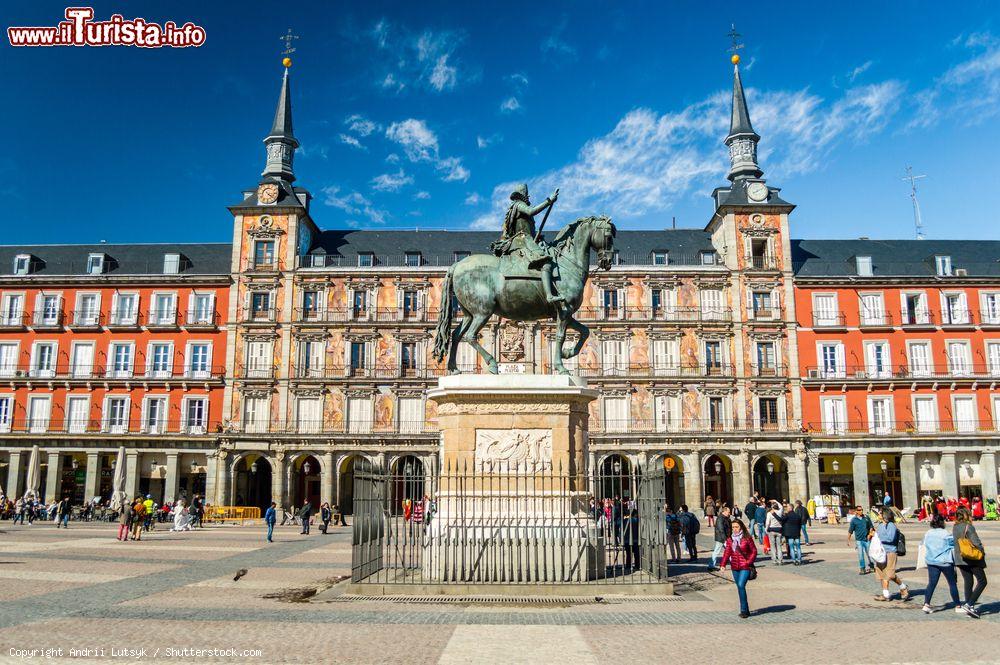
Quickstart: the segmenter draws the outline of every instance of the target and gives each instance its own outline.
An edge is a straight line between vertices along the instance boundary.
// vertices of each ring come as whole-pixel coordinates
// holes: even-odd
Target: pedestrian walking
[[[148,532],[154,528],[153,517],[155,513],[155,503],[150,494],[147,494],[143,503],[144,510],[143,517],[143,529]]]
[[[68,525],[72,509],[71,508],[71,504],[68,496],[64,496],[57,506],[56,514],[57,520],[56,528],[59,528],[61,524],[63,527],[68,529]]]
[[[681,506],[681,511],[678,516],[681,526],[681,534],[683,537],[690,561],[697,561],[698,555],[696,537],[700,530],[700,522],[688,509],[686,504]]]
[[[270,506],[266,509],[264,516],[264,521],[267,527],[266,542],[273,542],[273,532],[277,518],[276,513],[276,502],[271,502]]]
[[[704,513],[706,517],[708,526],[715,526],[716,508],[716,504],[711,495],[708,495],[704,502]]]
[[[877,526],[873,538],[878,538],[885,552],[886,558],[884,562],[875,561],[875,573],[882,586],[882,593],[874,598],[879,601],[887,601],[891,599],[891,593],[889,589],[889,582],[898,584],[901,600],[908,600],[910,596],[907,585],[899,577],[897,573],[898,555],[897,551],[900,541],[900,531],[896,525],[893,513],[890,508],[882,508],[882,523]]]
[[[811,545],[810,538],[808,532],[808,526],[811,526],[811,516],[807,508],[803,504],[801,500],[796,500],[794,510],[800,519],[801,525],[801,537],[805,542],[806,545]]]
[[[730,538],[732,531],[732,526],[731,512],[728,507],[723,507],[714,525],[714,538],[715,542],[708,570],[715,570],[720,559],[724,551],[726,542]]]
[[[963,578],[965,602],[962,609],[970,616],[978,619],[980,615],[975,607],[983,591],[987,585],[987,581],[985,572],[986,566],[985,550],[975,528],[972,523],[972,512],[965,507],[956,509],[956,521],[952,532],[955,543],[953,552],[954,560]]]
[[[767,514],[765,521],[766,536],[769,537],[772,562],[779,566],[783,564],[784,548],[782,541],[782,530],[783,532],[781,505],[776,502],[771,504],[771,509]]]
[[[665,515],[667,544],[669,549],[670,561],[676,563],[681,562],[681,549],[680,542],[682,527],[677,514],[670,509],[669,505],[665,505],[664,509]]]
[[[145,506],[141,497],[136,497],[133,506],[133,517],[131,527],[132,531],[131,536],[131,540],[136,541],[141,541],[141,537],[145,519]]]
[[[623,536],[625,556],[625,568],[629,573],[640,567],[639,526],[639,516],[637,508],[633,508],[625,519],[624,525]]]
[[[758,503],[755,510],[755,520],[757,531],[758,542],[763,543],[766,532],[766,521],[769,513],[767,506],[766,499],[761,498]]]
[[[923,539],[924,556],[927,567],[928,581],[924,594],[923,612],[929,614],[934,611],[931,602],[936,587],[941,576],[946,578],[956,611],[964,613],[964,609],[959,597],[956,574],[954,566],[954,537],[945,529],[945,520],[939,515],[933,515],[930,522],[930,526]]]
[[[731,567],[733,578],[737,588],[740,608],[739,618],[746,618],[750,617],[746,587],[747,583],[751,578],[756,576],[755,562],[758,551],[751,535],[741,520],[737,519],[732,521],[731,526],[732,530],[731,535],[726,541],[719,569],[724,569],[728,563]]]
[[[874,526],[870,519],[865,513],[862,506],[858,505],[855,508],[855,514],[850,521],[849,525],[847,543],[850,547],[852,537],[854,539],[858,556],[859,574],[863,575],[873,572],[869,553],[870,537],[874,530]]]
[[[302,528],[300,534],[309,535],[310,531],[310,523],[313,512],[313,507],[307,498],[299,512],[299,516],[301,520]]]
[[[123,506],[119,518],[118,541],[127,542],[129,538],[129,534],[132,526],[133,510],[132,504],[126,502]]]
[[[800,515],[787,503],[783,505],[782,526],[782,538],[787,543],[789,556],[796,567],[802,564],[802,558],[801,538],[803,527],[803,523]]]
[[[332,518],[332,512],[328,502],[323,502],[321,506],[320,514],[321,518],[321,531],[323,534],[327,534],[329,525]]]

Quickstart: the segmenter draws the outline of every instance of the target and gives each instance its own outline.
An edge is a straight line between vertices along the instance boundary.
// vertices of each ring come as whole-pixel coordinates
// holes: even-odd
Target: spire
[[[731,181],[753,178],[760,178],[763,174],[757,163],[757,147],[760,137],[754,130],[751,123],[745,95],[738,65],[741,57],[737,54],[732,56],[732,60],[734,67],[734,77],[731,122],[729,134],[725,140],[725,145],[729,148],[731,168],[727,177]]]
[[[281,90],[271,130],[264,140],[267,158],[265,169],[262,174],[265,178],[276,178],[291,182],[295,180],[292,166],[294,151],[299,145],[298,140],[294,137],[292,125],[292,113],[289,85],[289,70],[291,63],[290,58],[285,58],[282,63],[285,67]]]

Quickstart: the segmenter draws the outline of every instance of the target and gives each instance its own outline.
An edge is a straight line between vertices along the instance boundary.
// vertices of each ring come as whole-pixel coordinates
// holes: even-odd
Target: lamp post
[[[251,464],[249,469],[251,474],[250,485],[248,495],[252,506],[257,504],[257,483],[258,461],[254,460]]]
[[[887,460],[883,458],[879,464],[882,472],[883,482],[883,501],[886,494],[888,494],[887,487],[887,472],[888,464]]]

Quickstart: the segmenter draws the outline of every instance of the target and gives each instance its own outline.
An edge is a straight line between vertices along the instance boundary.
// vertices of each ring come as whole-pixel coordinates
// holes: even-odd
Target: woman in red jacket
[[[750,617],[746,589],[757,554],[757,547],[741,520],[735,519],[732,523],[732,532],[730,537],[726,540],[724,552],[720,564],[720,570],[724,570],[728,562],[731,566],[732,574],[737,588],[740,606],[740,618],[746,618]]]

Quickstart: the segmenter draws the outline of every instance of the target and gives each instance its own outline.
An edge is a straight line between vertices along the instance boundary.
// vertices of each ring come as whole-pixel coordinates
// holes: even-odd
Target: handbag
[[[763,546],[765,554],[769,553],[771,548],[770,539],[767,533],[765,533],[763,539]]]
[[[926,560],[926,549],[923,544],[919,544],[917,558],[916,569],[922,569],[927,567]]]
[[[756,566],[752,564],[749,568],[749,575],[748,580],[754,580],[758,578],[758,572]]]
[[[984,554],[983,550],[976,546],[967,536],[969,527],[966,524],[965,535],[958,539],[958,543],[961,556],[965,561],[978,562],[984,558]]]
[[[882,543],[877,534],[871,538],[869,546],[868,554],[872,561],[877,564],[884,564],[887,560],[887,553]]]

